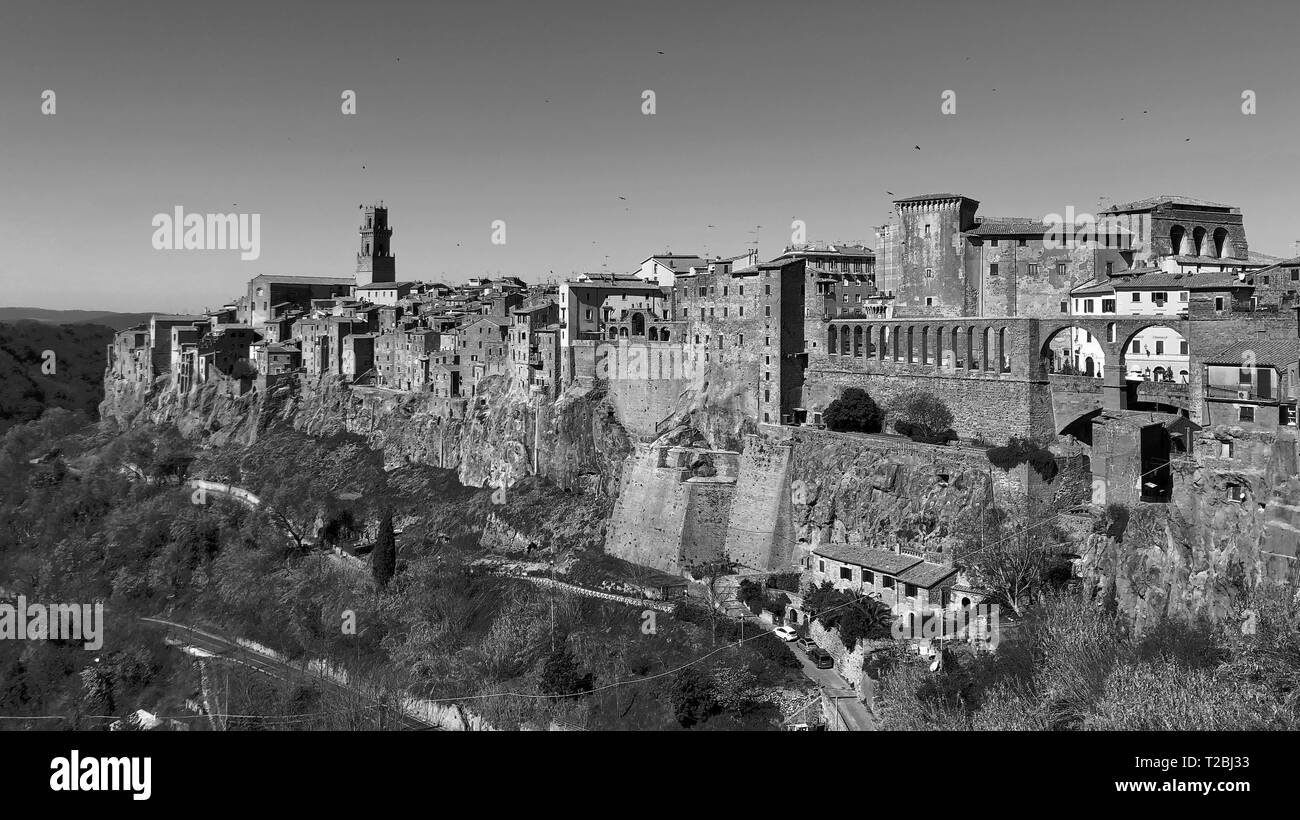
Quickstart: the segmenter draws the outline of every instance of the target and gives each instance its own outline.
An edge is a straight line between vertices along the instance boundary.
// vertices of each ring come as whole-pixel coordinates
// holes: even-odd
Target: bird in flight
[[[916,145],[914,146],[915,150],[921,150],[919,145]]]
[[[617,197],[621,200],[626,200],[626,197],[622,196]]]
[[[887,191],[886,190],[886,194],[891,196],[895,195],[893,192]]]

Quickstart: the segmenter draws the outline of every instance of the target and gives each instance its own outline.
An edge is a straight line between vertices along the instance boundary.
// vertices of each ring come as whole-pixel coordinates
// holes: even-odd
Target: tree
[[[954,419],[951,411],[945,403],[934,394],[924,390],[914,389],[902,393],[890,403],[890,411],[898,417],[894,425],[896,431],[917,441],[924,441],[928,443],[944,443],[957,437],[952,430]]]
[[[837,431],[850,431],[876,433],[881,431],[884,413],[874,400],[862,389],[854,387],[845,389],[838,398],[831,402],[823,413],[822,418],[829,429]]]
[[[385,588],[395,573],[396,563],[396,553],[395,538],[391,512],[385,511],[381,518],[378,535],[371,558],[373,576],[381,588]]]
[[[594,688],[594,677],[592,673],[580,676],[576,661],[567,647],[567,643],[563,643],[551,652],[544,664],[539,685],[543,693],[554,695],[576,696]]]
[[[673,678],[670,691],[670,700],[674,717],[684,729],[707,721],[711,717],[721,711],[712,682],[707,674],[693,667],[688,667],[678,671]]]
[[[1050,586],[1051,559],[1055,557],[1053,547],[1066,540],[1064,532],[1055,527],[1036,527],[1027,531],[1023,527],[1003,526],[1012,519],[1005,516],[985,537],[983,547],[968,542],[955,552],[955,561],[969,570],[976,585],[991,592],[996,602],[1006,605],[1019,615],[1045,586]]]

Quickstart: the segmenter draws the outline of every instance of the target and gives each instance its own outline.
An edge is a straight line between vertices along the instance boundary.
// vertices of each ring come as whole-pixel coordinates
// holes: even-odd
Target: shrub
[[[881,432],[884,413],[874,400],[863,389],[851,387],[844,390],[838,398],[831,402],[823,413],[823,420],[829,429],[838,431]]]
[[[797,593],[799,588],[800,578],[800,573],[796,572],[788,572],[784,573],[778,573],[768,576],[765,581],[765,584],[768,589],[777,589]]]
[[[953,414],[946,404],[937,396],[925,390],[913,389],[901,394],[890,403],[890,410],[908,424],[921,427],[936,435],[951,428],[954,422]]]
[[[927,427],[902,420],[897,420],[894,424],[895,431],[919,443],[946,445],[950,441],[957,440],[958,436],[951,428],[938,432],[933,431]]]

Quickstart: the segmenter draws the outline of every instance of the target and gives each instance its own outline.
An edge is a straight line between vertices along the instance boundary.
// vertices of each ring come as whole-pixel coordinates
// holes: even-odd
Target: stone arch
[[[920,363],[928,365],[932,363],[932,351],[930,350],[929,337],[930,328],[927,326],[922,326],[920,334],[921,343],[920,354]]]
[[[1149,351],[1145,345],[1137,352],[1133,351],[1134,342],[1147,331],[1158,328],[1170,331],[1175,338],[1170,343],[1181,343],[1189,341],[1181,330],[1173,323],[1165,321],[1151,321],[1140,325],[1129,332],[1123,343],[1119,348],[1119,361],[1126,375],[1135,375],[1148,368],[1153,371],[1157,365],[1163,365],[1165,370],[1175,372],[1186,367],[1189,354],[1181,354],[1181,344],[1179,350],[1167,350],[1157,355],[1153,339]]]
[[[1196,226],[1192,232],[1192,243],[1195,256],[1201,256],[1205,255],[1206,247],[1205,238],[1206,240],[1206,229],[1202,226]]]
[[[954,370],[959,367],[958,351],[959,349],[959,328],[955,326],[951,328],[950,337],[951,365]]]
[[[967,370],[976,370],[974,339],[975,328],[972,326],[966,328],[965,341],[965,361]]]
[[[648,331],[648,341],[659,341],[659,336],[658,329],[652,326]]]
[[[827,355],[837,355],[839,351],[839,344],[838,340],[839,330],[836,325],[832,324],[828,326],[826,345]]]
[[[861,358],[863,354],[862,348],[863,336],[863,329],[860,325],[853,328],[853,342],[852,355],[856,358]]]
[[[633,312],[631,318],[631,335],[638,336],[645,335],[646,328],[645,315],[639,312]]]
[[[914,362],[914,334],[915,328],[909,325],[907,329],[906,360],[909,364]]]
[[[993,369],[991,366],[991,352],[993,348],[993,328],[986,326],[983,331],[982,356],[982,370],[989,371]]]
[[[1104,346],[1088,329],[1078,325],[1062,325],[1054,330],[1044,339],[1040,354],[1040,359],[1047,373],[1063,375],[1087,375],[1087,361],[1091,358],[1093,371],[1091,375],[1095,378],[1100,378],[1104,373],[1106,355]]]
[[[629,334],[628,333],[628,328],[625,326],[619,328],[619,336],[622,338],[627,338]]]
[[[888,341],[888,326],[881,326],[879,333],[879,343],[877,351],[877,359],[883,361],[885,357]]]
[[[1184,255],[1184,245],[1187,240],[1186,229],[1181,225],[1173,225],[1170,230],[1170,239],[1171,253],[1175,255]]]
[[[1006,373],[1010,373],[1010,364],[1009,357],[1006,350],[1006,339],[1007,327],[1001,327],[998,331],[997,349],[999,368],[999,372]]]
[[[840,355],[846,356],[851,355],[851,328],[846,325],[840,326]]]
[[[1228,236],[1227,229],[1220,227],[1213,232],[1213,242],[1214,254],[1216,258],[1229,258],[1233,256],[1234,250]]]

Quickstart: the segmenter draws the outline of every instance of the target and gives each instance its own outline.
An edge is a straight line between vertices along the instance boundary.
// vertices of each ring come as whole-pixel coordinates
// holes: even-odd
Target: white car
[[[794,630],[788,626],[781,626],[776,628],[773,632],[776,636],[787,642],[796,640],[798,636],[795,630]]]

